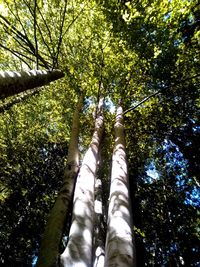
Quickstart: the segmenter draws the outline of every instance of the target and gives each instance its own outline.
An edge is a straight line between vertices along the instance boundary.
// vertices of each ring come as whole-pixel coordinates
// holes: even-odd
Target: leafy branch
[[[160,88],[159,90],[146,97],[137,104],[135,106],[131,107],[125,111],[124,111],[123,115],[124,113],[124,115],[140,106],[142,104],[151,98],[161,93],[162,93],[163,89],[164,88]],[[178,81],[173,85],[176,86],[177,86],[189,80],[194,79],[198,77],[200,77],[200,74],[199,74],[189,77],[186,78]],[[170,88],[169,86],[168,89]],[[165,90],[167,89],[166,87]]]
[[[43,57],[38,53],[36,53],[36,50],[34,46],[26,34],[27,33],[22,33],[14,26],[2,15],[0,14],[1,23],[3,24],[6,33],[10,34],[9,30],[18,38],[24,43],[25,47],[29,48],[26,50],[31,54],[38,58],[43,64],[44,67],[48,69],[49,69],[49,65]]]

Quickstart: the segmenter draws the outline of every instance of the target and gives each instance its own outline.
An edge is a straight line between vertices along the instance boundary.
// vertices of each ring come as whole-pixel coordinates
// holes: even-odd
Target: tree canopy
[[[115,112],[119,103],[124,109],[124,124],[130,188],[137,262],[138,266],[199,266],[199,224],[200,190],[199,145],[200,129],[199,118],[200,99],[199,95],[200,75],[200,10],[198,0],[162,0],[109,1],[49,0],[0,0],[0,69],[3,74],[7,71],[26,72],[43,70],[50,73],[59,68],[64,77],[40,88],[29,87],[27,92],[15,91],[18,95],[8,94],[0,99],[0,170],[1,227],[0,242],[1,249],[0,262],[2,266],[31,266],[37,259],[42,236],[50,210],[58,194],[62,183],[70,139],[74,111],[82,93],[85,97],[80,117],[79,150],[81,156],[80,165],[92,137],[99,99],[104,95],[104,130],[101,144],[99,164],[96,176],[102,183],[103,216],[99,219],[102,224],[99,231],[104,243],[108,208],[112,152],[114,145],[114,134]],[[72,209],[71,207],[59,251],[60,255],[64,250],[69,232]]]

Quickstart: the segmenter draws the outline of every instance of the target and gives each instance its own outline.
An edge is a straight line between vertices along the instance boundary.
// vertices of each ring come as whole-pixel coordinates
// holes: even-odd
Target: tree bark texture
[[[79,172],[77,179],[75,190],[73,206],[73,211],[72,224],[70,230],[69,237],[69,241],[65,250],[61,256],[61,267],[92,267],[92,238],[94,222],[94,194],[95,178],[97,167],[98,160],[99,156],[99,148],[103,130],[103,118],[102,114],[103,104],[103,98],[99,102],[97,116],[95,122],[95,129],[93,135],[92,140],[88,149],[83,159],[82,165]]]
[[[43,88],[42,87],[38,87],[31,90],[28,90],[24,92],[20,93],[14,97],[10,98],[12,99],[6,100],[1,104],[0,105],[0,113],[4,112],[4,111],[8,110],[14,105],[18,103],[20,103],[29,98],[30,97],[34,96],[39,94]]]
[[[123,111],[121,107],[118,107],[116,116],[115,131],[115,143],[112,160],[112,164],[111,181],[109,201],[108,216],[107,232],[106,243],[105,267],[136,267],[135,248],[133,238],[133,228],[131,215],[130,210],[131,210],[129,196],[129,185],[127,169],[127,163],[125,147],[125,139],[123,121]]]
[[[37,267],[53,267],[58,266],[59,254],[59,248],[63,233],[67,215],[69,211],[71,201],[73,200],[74,187],[79,168],[79,152],[78,147],[79,125],[79,118],[80,112],[82,108],[83,102],[83,95],[81,95],[73,116],[72,128],[68,151],[67,165],[65,169],[63,183],[55,203],[50,213],[42,240],[40,252]]]
[[[100,179],[96,179],[95,184],[95,199],[94,208],[95,212],[94,223],[93,245],[93,267],[103,267],[104,265],[105,251],[105,228],[104,217],[103,204],[102,193],[103,195],[102,188],[102,182]]]
[[[2,99],[19,93],[24,91],[28,89],[32,89],[36,87],[40,87],[41,86],[46,85],[53,81],[61,78],[64,77],[64,73],[62,71],[58,70],[31,70],[29,71],[24,71],[20,72],[12,71],[0,71],[0,98]]]

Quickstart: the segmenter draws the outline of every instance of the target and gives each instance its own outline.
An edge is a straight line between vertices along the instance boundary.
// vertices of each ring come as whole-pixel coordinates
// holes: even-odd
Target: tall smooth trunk
[[[79,154],[78,147],[79,125],[79,118],[80,112],[82,108],[83,102],[83,95],[81,95],[73,116],[73,120],[70,141],[68,151],[67,165],[65,169],[63,183],[62,187],[60,191],[53,207],[50,213],[42,240],[40,252],[37,267],[53,267],[58,266],[59,254],[59,248],[62,237],[67,215],[69,211],[70,205],[73,198],[74,186],[78,172],[79,168]]]
[[[73,208],[73,215],[71,229],[70,227],[69,240],[67,246],[65,250],[61,256],[61,266],[66,267],[88,267],[92,265],[92,239],[94,220],[94,194],[95,176],[97,168],[99,149],[101,139],[103,130],[103,118],[102,113],[103,103],[103,99],[100,99],[98,109],[97,116],[95,122],[95,128],[91,143],[83,159],[82,165],[80,169],[76,184],[74,197]]]
[[[123,121],[123,111],[121,107],[118,107],[116,116],[115,131],[115,143],[112,160],[112,164],[111,181],[109,201],[107,231],[106,244],[105,267],[113,266],[118,267],[132,267],[136,266],[135,249],[133,238],[133,229],[129,196],[129,185],[127,167],[127,163],[125,147],[125,141]]]
[[[20,72],[12,71],[0,71],[0,98],[2,99],[19,93],[28,90],[26,89],[31,89],[45,85],[46,85],[53,81],[61,78],[64,77],[64,73],[62,71],[58,70],[31,70],[29,71],[24,71]]]
[[[102,188],[102,182],[100,179],[96,179],[95,186],[95,201],[94,205],[95,215],[94,225],[93,244],[93,267],[101,267],[104,265],[105,251],[105,228],[104,219],[103,208],[103,204],[102,193],[103,195]]]

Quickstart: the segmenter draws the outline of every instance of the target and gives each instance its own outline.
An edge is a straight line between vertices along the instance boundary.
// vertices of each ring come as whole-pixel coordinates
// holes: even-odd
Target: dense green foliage
[[[125,110],[133,106],[133,110],[125,114],[125,126],[131,190],[130,195],[132,202],[138,266],[199,266],[199,208],[200,204],[199,147],[200,128],[199,119],[200,100],[199,95],[200,73],[200,22],[198,1],[179,0],[149,1],[145,0],[133,1],[80,1],[8,0],[0,2],[0,69],[5,70],[18,70],[30,68],[59,68],[65,72],[65,78],[45,87],[36,95],[19,102],[0,114],[1,236],[1,250],[0,263],[4,266],[31,266],[32,259],[37,253],[47,216],[61,184],[71,126],[72,115],[80,89],[86,93],[85,103],[81,118],[80,151],[83,155],[91,138],[93,128],[93,117],[100,93],[100,84],[103,83],[106,100],[105,111],[106,122],[102,150],[102,165],[97,175],[103,180],[103,198],[106,216],[111,156],[113,141],[113,127],[114,117],[112,111],[120,99]],[[151,94],[155,94],[135,109],[134,106]],[[0,102],[1,106],[6,101],[13,101],[14,97]]]

